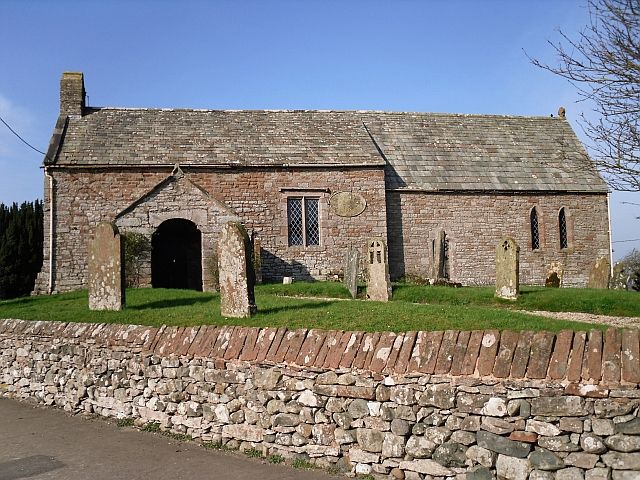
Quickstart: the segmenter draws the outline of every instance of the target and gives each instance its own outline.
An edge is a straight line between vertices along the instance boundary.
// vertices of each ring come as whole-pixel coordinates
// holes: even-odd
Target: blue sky
[[[63,71],[83,71],[91,106],[169,107],[251,109],[353,109],[529,115],[550,115],[565,105],[570,123],[582,138],[576,120],[582,112],[588,113],[588,105],[576,102],[577,96],[571,84],[531,65],[523,51],[552,63],[555,57],[546,40],[558,40],[557,28],[573,35],[587,24],[588,14],[583,0],[367,1],[334,0],[258,1],[55,1],[3,0],[0,5],[0,115],[38,149],[45,151],[58,113],[59,78]],[[42,198],[42,155],[27,148],[0,124],[0,203]],[[613,194],[611,204],[614,240],[640,239],[640,206],[623,203],[640,203],[640,194]],[[640,245],[638,241],[613,244],[615,259]]]

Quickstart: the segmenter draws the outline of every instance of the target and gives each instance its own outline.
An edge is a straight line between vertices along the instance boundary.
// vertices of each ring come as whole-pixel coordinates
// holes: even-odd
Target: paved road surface
[[[16,480],[26,478],[33,480],[55,479],[66,480],[114,480],[118,479],[135,480],[217,479],[234,480],[328,480],[333,478],[321,472],[303,471],[279,465],[273,465],[236,454],[206,450],[194,442],[178,442],[161,435],[120,428],[104,420],[70,416],[58,409],[38,407],[8,399],[0,399],[0,480]]]

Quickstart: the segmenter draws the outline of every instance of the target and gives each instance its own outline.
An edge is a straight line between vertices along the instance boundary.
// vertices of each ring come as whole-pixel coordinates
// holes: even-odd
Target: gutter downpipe
[[[611,193],[610,190],[607,194],[607,205],[608,213],[609,235],[609,243],[610,265],[610,278],[613,278],[613,270],[614,266],[613,261],[613,253],[612,236],[611,221],[610,198]]]
[[[48,169],[45,165],[44,171],[45,175],[49,180],[49,204],[50,202],[49,211],[49,269],[48,290],[48,294],[51,295],[53,291],[53,241],[54,219],[54,180],[52,175],[48,171]]]

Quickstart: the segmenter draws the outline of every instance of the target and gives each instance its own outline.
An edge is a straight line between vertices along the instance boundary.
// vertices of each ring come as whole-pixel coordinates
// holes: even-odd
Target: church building
[[[248,232],[261,243],[262,278],[279,282],[286,275],[299,279],[334,279],[342,274],[346,253],[352,246],[364,250],[370,238],[386,238],[391,278],[446,279],[466,285],[492,285],[495,280],[495,250],[501,238],[511,236],[520,246],[520,284],[544,285],[550,272],[556,272],[565,286],[586,286],[595,263],[611,259],[607,188],[564,116],[537,117],[362,111],[164,109],[99,107],[87,106],[83,74],[68,72],[61,79],[60,112],[44,162],[45,241],[43,266],[36,283],[36,294],[87,288],[88,247],[96,226],[102,221],[114,221],[121,231],[142,233],[151,241],[152,251],[142,268],[142,285],[210,290],[214,284],[216,240],[223,225],[230,220],[243,222]]]

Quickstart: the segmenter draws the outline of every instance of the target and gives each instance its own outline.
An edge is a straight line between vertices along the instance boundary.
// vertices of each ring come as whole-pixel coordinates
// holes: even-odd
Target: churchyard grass
[[[515,302],[495,300],[491,288],[460,288],[418,286],[401,284],[394,287],[394,301],[387,303],[343,300],[349,294],[341,283],[305,283],[299,282],[292,285],[260,285],[256,287],[257,315],[246,319],[221,318],[219,295],[186,290],[146,289],[131,289],[127,291],[127,308],[121,311],[89,311],[87,291],[81,291],[49,296],[22,298],[0,302],[0,318],[11,318],[81,322],[136,324],[158,326],[163,324],[185,326],[208,324],[223,325],[264,326],[374,331],[444,330],[449,329],[471,330],[480,329],[542,330],[557,331],[564,329],[586,330],[605,326],[558,320],[528,315],[512,309],[565,310],[569,307],[590,309],[596,313],[635,316],[640,316],[640,297],[635,293],[597,290],[524,288],[520,299]]]

